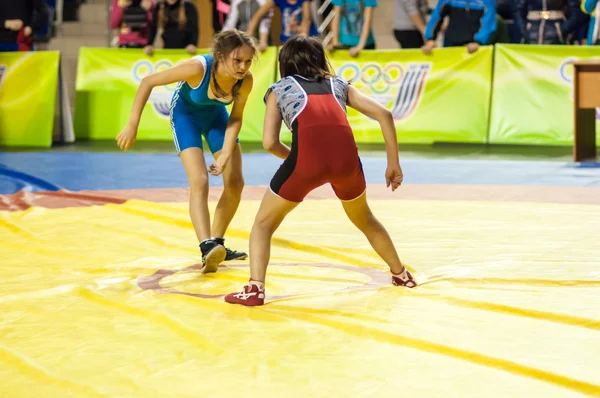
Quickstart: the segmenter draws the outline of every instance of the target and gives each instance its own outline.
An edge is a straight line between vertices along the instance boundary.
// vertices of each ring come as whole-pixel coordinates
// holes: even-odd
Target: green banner
[[[352,85],[365,94],[381,103],[393,113],[396,123],[398,143],[464,142],[473,143],[484,143],[487,135],[490,101],[493,47],[483,47],[473,54],[468,54],[464,47],[437,49],[428,57],[419,50],[364,51],[356,58],[351,57],[347,50],[339,50],[330,55],[330,61],[338,76],[347,80],[352,80]],[[355,134],[356,141],[360,143],[380,143],[384,141],[378,123],[348,107],[348,117]]]
[[[573,86],[573,66],[568,62],[600,57],[600,48],[596,46],[497,45],[495,54],[491,120],[489,143],[516,144],[573,145],[574,124]],[[600,145],[600,134],[597,143]]]
[[[59,62],[60,54],[56,52],[0,52],[0,145],[9,146],[50,147],[52,143],[52,137],[54,125],[56,94],[59,71]]]
[[[143,77],[151,73],[169,68],[177,63],[191,58],[190,55],[180,50],[157,50],[153,56],[147,56],[139,49],[117,49],[83,48],[80,51],[76,85],[75,128],[77,138],[100,139],[114,139],[128,121],[133,102],[139,83]],[[265,52],[260,54],[259,59],[253,63],[251,70],[254,78],[253,90],[245,109],[243,125],[240,135],[240,141],[261,141],[265,108],[262,97],[275,78],[276,48],[270,48]],[[138,132],[138,140],[173,140],[169,120],[169,106],[177,83],[167,86],[155,88],[144,110]]]

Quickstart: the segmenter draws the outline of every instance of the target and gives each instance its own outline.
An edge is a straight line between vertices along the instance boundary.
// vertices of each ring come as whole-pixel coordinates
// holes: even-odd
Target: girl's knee
[[[202,193],[206,191],[208,191],[208,176],[206,175],[201,175],[194,178],[189,181],[190,185],[190,190],[192,194],[197,193]]]
[[[369,211],[358,213],[353,214],[349,214],[350,219],[354,225],[362,231],[366,230],[376,222],[374,215]]]
[[[254,227],[262,230],[263,231],[273,233],[279,223],[279,218],[275,214],[269,213],[265,213],[263,214],[259,213],[256,217],[254,223]]]
[[[228,192],[239,195],[242,193],[245,183],[244,179],[242,175],[241,175],[230,178],[228,178],[224,183],[224,187]]]

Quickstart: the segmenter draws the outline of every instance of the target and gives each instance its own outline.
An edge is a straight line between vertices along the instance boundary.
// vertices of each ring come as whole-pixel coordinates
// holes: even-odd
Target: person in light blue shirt
[[[587,38],[587,45],[593,45],[600,44],[598,39],[600,30],[597,16],[599,5],[597,0],[581,0],[581,8],[583,12],[590,15],[590,20]]]
[[[372,30],[372,25],[374,9],[377,7],[377,0],[332,0],[334,16],[332,27],[333,38],[329,46],[330,49],[337,48],[349,48],[350,56],[357,56],[364,49],[375,49],[375,39]]]

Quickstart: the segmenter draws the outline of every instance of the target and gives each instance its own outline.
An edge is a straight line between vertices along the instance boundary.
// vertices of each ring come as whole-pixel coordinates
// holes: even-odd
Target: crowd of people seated
[[[401,48],[421,48],[427,55],[437,46],[465,46],[469,52],[476,51],[479,46],[500,43],[571,45],[599,45],[599,32],[596,17],[599,0],[438,0],[435,4],[424,0],[394,0],[394,22],[391,31]],[[271,34],[273,13],[277,9],[281,17],[279,41],[283,43],[294,35],[301,34],[324,37],[329,33],[328,50],[347,50],[353,57],[365,49],[378,49],[372,27],[379,0],[330,0],[324,14],[333,13],[331,22],[323,26],[322,15],[317,12],[324,0],[212,0],[214,32],[231,29],[244,30],[256,36],[261,50],[274,43]],[[110,26],[116,34],[115,46],[140,49],[151,55],[159,36],[162,48],[183,49],[190,53],[196,53],[199,35],[198,10],[193,0],[112,0],[110,11]],[[0,51],[34,51],[36,41],[46,40],[50,34],[55,17],[55,0],[0,0]]]

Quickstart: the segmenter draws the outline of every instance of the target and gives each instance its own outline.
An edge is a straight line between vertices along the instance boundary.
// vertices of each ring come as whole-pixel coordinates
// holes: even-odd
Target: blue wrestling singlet
[[[198,147],[203,149],[202,138],[204,136],[211,152],[214,153],[222,149],[229,117],[226,106],[232,103],[232,99],[228,102],[222,102],[208,97],[208,93],[214,59],[212,55],[201,55],[193,57],[204,65],[205,73],[199,86],[192,88],[186,81],[179,82],[171,100],[170,115],[170,122],[176,149],[178,153],[190,147]]]

